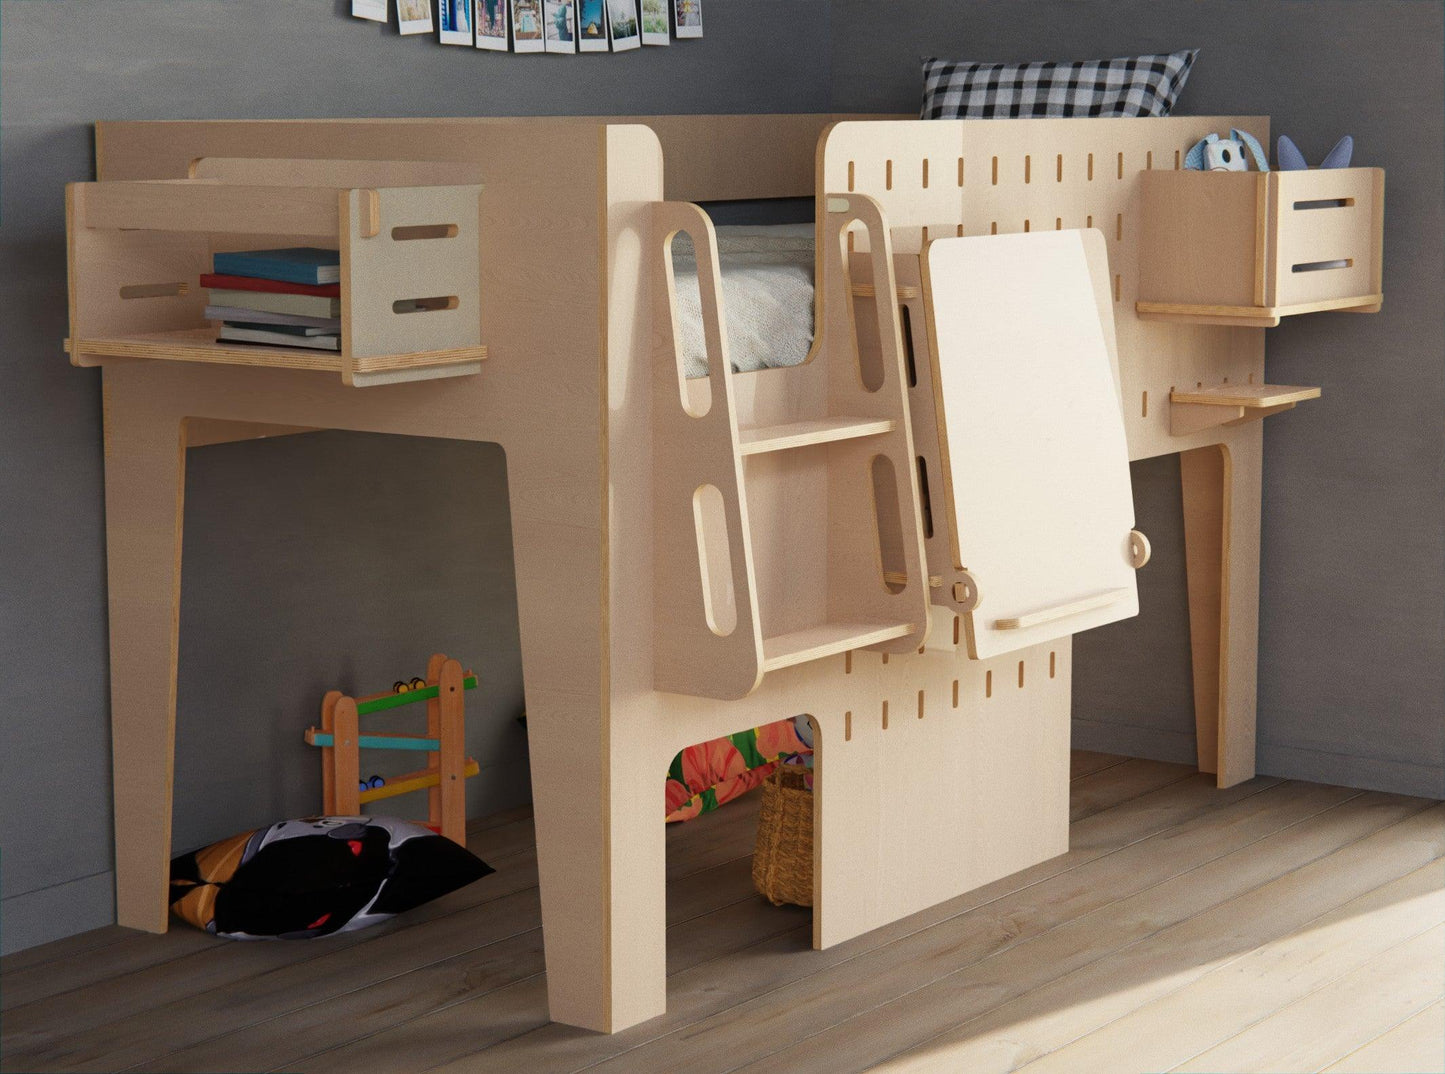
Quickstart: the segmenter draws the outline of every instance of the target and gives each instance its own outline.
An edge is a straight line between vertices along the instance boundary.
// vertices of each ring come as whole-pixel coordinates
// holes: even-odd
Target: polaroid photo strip
[[[680,39],[693,38],[701,38],[703,34],[702,11],[702,0],[674,0],[674,23],[676,36]]]
[[[407,35],[430,33],[433,29],[432,10],[430,0],[396,0],[400,34]]]
[[[641,0],[642,9],[641,18],[641,31],[642,45],[670,45],[668,0]]]
[[[606,0],[612,51],[618,52],[636,49],[641,46],[641,38],[636,0]]]
[[[497,51],[508,51],[508,0],[475,0],[473,14],[476,48]]]
[[[545,51],[549,53],[572,54],[577,51],[576,32],[576,10],[574,0],[543,0],[543,8],[545,40]]]
[[[609,47],[605,0],[577,0],[578,23],[577,37],[578,51],[583,52],[607,52]]]
[[[539,53],[544,51],[542,0],[510,0],[511,8],[513,39],[513,51],[517,53]]]
[[[439,16],[439,42],[443,44],[473,46],[471,10],[471,0],[439,0],[438,10]]]
[[[353,17],[384,23],[388,20],[388,10],[389,0],[352,0],[351,7],[351,13]]]

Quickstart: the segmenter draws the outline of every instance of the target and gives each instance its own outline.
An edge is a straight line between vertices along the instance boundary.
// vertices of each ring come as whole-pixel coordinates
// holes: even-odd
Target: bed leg
[[[582,712],[575,703],[528,694],[528,728],[543,921],[549,1015],[551,1020],[603,1032],[616,1032],[665,1012],[665,849],[661,768],[627,752],[614,763],[578,746],[589,741],[603,741],[600,707]]]
[[[1201,771],[1215,773],[1221,789],[1251,779],[1255,774],[1255,757],[1262,430],[1252,427],[1226,443],[1181,452],[1180,459],[1185,529],[1198,762]]]
[[[115,406],[112,397],[127,391],[124,369],[104,369],[104,437],[108,583],[117,923],[152,932],[166,932],[172,806],[185,441],[180,417],[161,413],[159,405],[137,397]]]

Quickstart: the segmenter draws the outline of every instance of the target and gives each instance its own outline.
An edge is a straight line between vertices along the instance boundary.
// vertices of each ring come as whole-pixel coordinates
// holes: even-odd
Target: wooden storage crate
[[[1266,173],[1244,172],[1145,171],[1141,176],[1142,222],[1138,313],[1142,318],[1257,327],[1275,326],[1283,316],[1326,310],[1377,312],[1382,302],[1381,255],[1384,172],[1375,167]]]
[[[251,161],[247,164],[272,176],[244,182],[200,179],[78,183],[67,186],[70,332],[66,345],[73,364],[86,366],[121,357],[331,371],[357,386],[476,373],[487,353],[481,342],[479,279],[479,184],[389,187],[289,184],[288,161]],[[217,342],[216,325],[203,317],[208,292],[198,284],[214,252],[296,245],[331,247],[340,250],[341,351]]]

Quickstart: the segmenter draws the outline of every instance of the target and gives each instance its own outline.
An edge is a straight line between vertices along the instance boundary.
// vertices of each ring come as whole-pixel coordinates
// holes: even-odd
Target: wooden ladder
[[[716,237],[708,214],[691,203],[661,202],[653,205],[651,249],[660,262],[654,276],[658,358],[653,377],[654,535],[654,684],[658,690],[722,699],[740,699],[758,686],[764,674],[860,648],[903,653],[921,648],[928,624],[928,581],[890,238],[878,204],[867,196],[828,196],[819,255],[819,343],[803,365],[749,374],[749,418],[740,425],[737,385],[729,357]],[[680,352],[670,243],[681,231],[695,244],[708,370],[706,378],[687,379]],[[860,225],[869,234],[874,287],[853,290],[848,263],[849,232]],[[877,345],[859,349],[859,333],[877,334]]]

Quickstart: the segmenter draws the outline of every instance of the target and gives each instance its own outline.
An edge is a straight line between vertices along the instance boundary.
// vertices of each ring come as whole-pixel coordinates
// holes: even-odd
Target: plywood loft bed
[[[1263,323],[1326,301],[1345,309],[1379,306],[1380,173],[1354,169],[1318,179],[1328,234],[1302,260],[1350,262],[1343,274],[1281,279],[1283,183],[1230,201],[1232,242],[1190,255],[1158,181],[1177,178],[1182,151],[1207,132],[1238,126],[1267,141],[1267,120],[1243,117],[935,122],[799,115],[644,119],[101,123],[97,183],[72,189],[72,361],[103,367],[119,921],[163,931],[170,832],[183,477],[187,445],[330,428],[494,441],[505,447],[511,500],[551,1017],[615,1031],[665,1010],[662,772],[678,748],[781,717],[809,713],[817,736],[814,943],[826,947],[1066,850],[1072,633],[1135,613],[1134,568],[1148,560],[1147,540],[1133,531],[1128,460],[1181,453],[1199,763],[1225,787],[1253,776],[1262,422],[1319,390],[1265,383]],[[713,225],[693,201],[816,197],[816,341],[807,364],[744,374],[731,372]],[[215,344],[187,287],[208,249],[285,244],[298,236],[335,235],[343,260],[344,352],[319,368],[296,368],[294,356]],[[695,242],[709,373],[689,380],[678,360],[669,239],[682,230]],[[1148,294],[1143,264],[1187,257],[1186,292]],[[1258,291],[1205,294],[1199,279],[1260,281]],[[423,315],[393,316],[388,301],[441,296]],[[428,228],[429,242],[397,242],[396,228]]]

